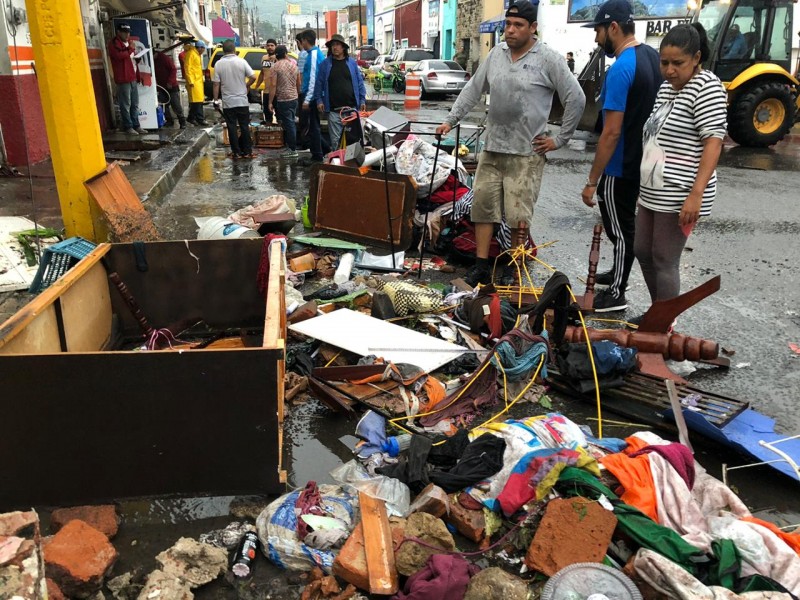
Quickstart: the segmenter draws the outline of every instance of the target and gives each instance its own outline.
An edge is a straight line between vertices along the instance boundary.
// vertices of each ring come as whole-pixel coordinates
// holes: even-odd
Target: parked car
[[[406,71],[412,68],[420,61],[434,59],[434,55],[430,50],[422,48],[402,48],[396,50],[392,55],[390,61],[397,64],[401,71]]]
[[[374,63],[375,59],[379,57],[380,53],[374,46],[368,45],[358,47],[353,58],[355,58],[359,67],[369,68]]]
[[[421,79],[421,91],[423,96],[437,94],[457,94],[465,87],[470,75],[456,61],[434,60],[422,60],[406,73],[413,73]]]
[[[387,63],[391,60],[391,55],[379,55],[369,67],[369,70],[373,72],[379,73],[382,71],[386,73],[387,71],[388,65]]]

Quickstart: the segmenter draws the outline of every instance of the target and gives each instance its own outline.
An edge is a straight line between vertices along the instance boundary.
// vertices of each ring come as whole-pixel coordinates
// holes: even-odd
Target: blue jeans
[[[274,107],[279,121],[283,127],[285,144],[291,151],[296,151],[297,146],[296,141],[296,132],[295,115],[297,107],[297,100],[291,100],[287,101],[276,101]]]
[[[309,115],[308,119],[309,129],[309,144],[312,160],[321,161],[323,158],[321,139],[321,135],[320,118],[316,102],[312,101],[309,105]]]
[[[138,116],[138,85],[135,81],[130,83],[117,84],[117,98],[123,130],[132,129],[138,129],[140,126]]]
[[[326,114],[328,114],[328,128],[331,150],[331,151],[335,151],[339,149],[341,138],[343,131],[343,125],[340,113],[337,111],[332,110]]]

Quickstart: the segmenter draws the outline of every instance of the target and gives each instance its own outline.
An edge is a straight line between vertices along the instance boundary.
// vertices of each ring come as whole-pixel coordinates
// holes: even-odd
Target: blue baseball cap
[[[631,3],[627,0],[609,0],[600,6],[592,22],[581,26],[588,28],[594,28],[599,25],[607,25],[613,22],[620,24],[626,24],[634,21],[634,12]]]
[[[207,47],[206,43],[204,41],[200,40],[198,40],[195,44],[196,47],[206,49]]]

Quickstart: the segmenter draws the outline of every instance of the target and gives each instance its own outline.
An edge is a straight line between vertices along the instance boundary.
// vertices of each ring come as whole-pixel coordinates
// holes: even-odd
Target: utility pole
[[[238,22],[240,45],[244,44],[244,8],[243,6],[244,0],[238,0]]]
[[[357,41],[359,47],[363,45],[362,34],[363,21],[362,14],[362,4],[361,0],[358,0],[358,30]]]
[[[319,38],[319,11],[316,11],[316,34]]]

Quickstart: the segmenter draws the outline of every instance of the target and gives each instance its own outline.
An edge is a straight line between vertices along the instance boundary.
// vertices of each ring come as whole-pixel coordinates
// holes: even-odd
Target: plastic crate
[[[57,243],[43,250],[38,271],[29,289],[33,293],[39,293],[51,285],[71,268],[96,248],[96,244],[79,237],[73,237]]]

